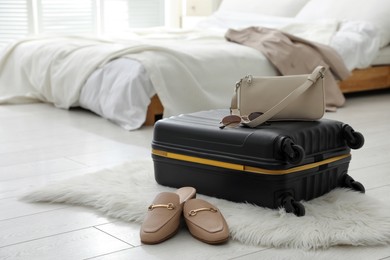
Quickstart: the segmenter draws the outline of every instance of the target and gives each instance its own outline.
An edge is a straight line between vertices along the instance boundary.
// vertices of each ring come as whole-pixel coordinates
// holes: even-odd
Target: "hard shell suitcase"
[[[320,196],[337,187],[347,187],[364,193],[364,186],[351,178],[347,173],[349,163],[351,159],[350,148],[357,149],[363,145],[364,141],[363,135],[355,131],[348,125],[338,121],[326,119],[315,121],[286,121],[270,122],[255,128],[240,127],[219,129],[220,121],[224,116],[229,114],[229,110],[211,110],[177,116],[158,121],[155,126],[152,147],[152,157],[154,162],[155,178],[159,184],[174,187],[192,186],[196,188],[198,193],[238,202],[247,202],[270,208],[284,207],[287,212],[292,212],[298,216],[302,216],[306,213],[303,206],[299,201],[303,200],[307,201]]]

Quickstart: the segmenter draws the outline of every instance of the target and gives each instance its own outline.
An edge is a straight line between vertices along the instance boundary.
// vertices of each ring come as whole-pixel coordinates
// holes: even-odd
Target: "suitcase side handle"
[[[342,133],[343,138],[345,139],[348,146],[352,149],[357,149],[361,148],[364,144],[364,137],[361,133],[354,130],[350,125],[346,124],[344,124],[342,128],[343,129]]]
[[[283,154],[286,161],[292,164],[298,164],[302,162],[305,156],[305,151],[302,147],[302,146],[296,144],[289,138],[284,138],[281,145],[281,150]]]

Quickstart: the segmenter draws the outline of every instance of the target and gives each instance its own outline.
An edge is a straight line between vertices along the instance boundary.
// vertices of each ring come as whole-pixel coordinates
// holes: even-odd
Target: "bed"
[[[176,30],[158,29],[135,31],[121,38],[94,38],[70,36],[27,38],[10,45],[2,54],[0,62],[0,103],[48,102],[65,109],[79,106],[89,110],[119,125],[127,130],[137,129],[144,125],[151,125],[160,118],[178,114],[208,109],[229,107],[230,100],[235,82],[245,74],[262,75],[279,75],[278,70],[257,50],[227,41],[224,36],[228,28],[244,28],[250,26],[261,26],[279,29],[298,36],[332,46],[340,55],[352,73],[351,77],[340,82],[340,90],[345,93],[390,87],[390,29],[390,4],[379,0],[374,0],[367,4],[365,0],[343,1],[330,0],[326,1],[312,0],[274,0],[271,5],[267,0],[224,0],[217,11],[209,17],[204,18],[194,30]],[[345,8],[348,2],[353,3],[356,8],[347,13]],[[372,9],[383,4],[388,7]]]

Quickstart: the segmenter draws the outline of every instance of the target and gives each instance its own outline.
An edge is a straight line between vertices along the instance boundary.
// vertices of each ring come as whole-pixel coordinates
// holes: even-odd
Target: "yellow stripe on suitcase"
[[[242,165],[238,164],[224,162],[197,157],[185,155],[163,151],[162,150],[152,149],[152,154],[154,155],[177,160],[195,163],[224,168],[229,169],[249,172],[261,174],[280,175],[292,173],[307,170],[338,161],[346,158],[351,157],[351,154],[347,154],[334,157],[330,158],[317,162],[303,165],[295,167],[289,169],[279,170],[272,170],[255,167]]]

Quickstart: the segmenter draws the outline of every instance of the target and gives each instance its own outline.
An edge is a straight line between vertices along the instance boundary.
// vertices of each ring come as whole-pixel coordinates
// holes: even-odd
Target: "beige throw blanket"
[[[342,59],[334,49],[323,44],[311,42],[278,30],[261,27],[250,27],[242,30],[235,30],[231,29],[227,31],[225,37],[230,41],[252,47],[262,52],[279,71],[283,75],[287,75],[306,74],[310,73],[319,65],[329,68],[325,75],[325,93],[327,109],[332,110],[345,104],[345,99],[337,84],[336,78],[342,80],[350,76],[350,72],[346,67]]]

